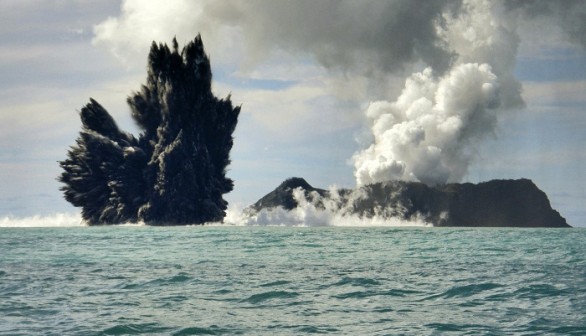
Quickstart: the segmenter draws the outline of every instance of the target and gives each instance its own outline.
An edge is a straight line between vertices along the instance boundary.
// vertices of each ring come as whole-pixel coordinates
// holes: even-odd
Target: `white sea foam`
[[[308,227],[327,226],[346,227],[401,226],[432,226],[420,218],[408,221],[398,218],[384,218],[377,216],[370,218],[362,218],[356,215],[340,214],[328,210],[318,209],[310,204],[288,211],[280,207],[272,209],[265,209],[253,215],[246,214],[238,209],[230,208],[223,223],[209,223],[205,225],[218,226],[291,226]],[[87,226],[78,214],[69,214],[65,213],[46,216],[37,215],[23,218],[7,216],[0,219],[0,228],[33,227],[82,227]],[[129,223],[121,226],[142,226],[144,223],[133,224]]]
[[[375,216],[371,218],[360,217],[355,214],[335,209],[332,203],[326,203],[326,209],[322,209],[316,206],[315,202],[311,202],[301,197],[299,193],[295,193],[299,206],[291,211],[286,210],[281,207],[269,209],[264,209],[256,213],[247,212],[241,205],[230,205],[223,223],[205,223],[211,226],[268,226],[313,227],[324,226],[347,227],[362,227],[385,226],[397,227],[406,226],[432,226],[421,217],[414,220],[405,220],[398,217],[388,218],[381,216]],[[6,216],[0,219],[0,228],[15,227],[82,227],[87,226],[79,213],[59,213],[45,216],[38,215],[23,217]],[[143,226],[145,223],[129,223],[121,226]]]
[[[224,222],[229,225],[248,226],[290,226],[311,227],[324,226],[347,227],[363,227],[384,226],[396,227],[433,226],[420,217],[414,219],[406,220],[399,217],[392,217],[380,215],[372,217],[362,217],[352,212],[349,206],[354,198],[363,197],[360,188],[350,196],[350,202],[342,202],[335,186],[329,189],[330,198],[322,198],[315,192],[310,199],[305,196],[303,190],[299,188],[293,191],[293,196],[299,206],[291,210],[287,210],[281,207],[266,209],[257,212],[244,210],[237,206],[231,206],[228,211]]]
[[[6,216],[0,219],[0,227],[74,227],[85,226],[79,213],[57,213],[55,214],[45,216],[37,215],[26,217],[20,217]]]
[[[324,226],[347,227],[375,227],[373,226],[397,227],[433,226],[421,218],[413,220],[405,220],[398,217],[386,218],[379,216],[369,218],[356,215],[334,213],[328,210],[317,209],[311,205],[306,207],[298,207],[290,211],[288,211],[280,207],[268,210],[264,209],[254,215],[248,216],[241,214],[236,221],[227,222],[232,225],[265,226],[292,226],[309,227]]]

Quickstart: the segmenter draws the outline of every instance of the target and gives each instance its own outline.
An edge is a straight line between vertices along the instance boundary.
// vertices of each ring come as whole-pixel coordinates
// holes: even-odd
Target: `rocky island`
[[[148,58],[146,84],[127,98],[132,117],[141,131],[138,137],[120,129],[109,112],[93,98],[80,112],[82,128],[74,145],[70,147],[65,160],[58,162],[63,170],[57,179],[64,184],[61,188],[67,201],[80,208],[83,220],[89,225],[106,225],[141,222],[150,225],[185,225],[224,221],[228,203],[222,196],[233,189],[233,181],[226,177],[240,106],[233,106],[229,96],[221,100],[213,94],[211,66],[200,35],[181,49],[174,38],[171,47],[153,42]],[[301,178],[291,178],[244,211],[246,217],[279,208],[290,210],[303,206],[341,216],[425,222],[437,226],[506,227],[569,227],[565,219],[552,208],[546,195],[530,179],[497,180],[476,184],[445,184],[453,169],[441,158],[430,154],[442,152],[436,143],[427,143],[419,153],[422,158],[433,157],[437,159],[415,172],[399,161],[375,153],[377,146],[386,150],[395,145],[388,139],[355,157],[361,187],[354,189],[316,189]],[[486,79],[475,84],[482,94],[492,87],[490,67],[471,64],[460,70]],[[384,134],[401,138],[403,129],[409,129],[417,147],[425,136],[423,128],[400,127]],[[370,114],[383,118],[383,125],[393,118],[407,122],[406,116],[383,103],[384,111]],[[471,114],[497,106],[480,94],[481,100],[461,110]],[[397,180],[382,182],[372,177],[382,173],[399,178],[410,174],[429,184]],[[459,158],[460,164],[467,164],[468,160],[464,151],[450,154]],[[465,128],[449,134],[454,142],[458,140]],[[419,77],[431,79],[430,70]],[[381,159],[391,165],[377,166]],[[443,173],[438,175],[438,166]]]
[[[546,194],[529,179],[507,180],[494,180],[477,184],[467,183],[432,186],[417,182],[393,181],[373,184],[354,189],[327,190],[313,187],[302,178],[289,178],[274,190],[249,207],[246,211],[251,214],[280,207],[288,211],[297,208],[301,197],[319,209],[338,212],[344,215],[355,215],[368,218],[376,216],[384,218],[398,217],[404,220],[420,219],[435,226],[474,227],[571,227],[564,218],[552,208]]]

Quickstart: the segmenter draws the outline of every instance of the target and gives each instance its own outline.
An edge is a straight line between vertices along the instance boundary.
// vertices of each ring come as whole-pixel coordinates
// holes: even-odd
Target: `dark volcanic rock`
[[[336,211],[346,215],[355,215],[368,218],[375,216],[385,218],[398,217],[405,220],[422,219],[436,226],[489,227],[570,227],[562,216],[552,208],[546,194],[538,188],[532,181],[527,179],[513,180],[494,180],[477,184],[466,183],[462,184],[450,184],[434,187],[415,182],[392,181],[365,186],[356,190],[342,189],[333,194],[329,191],[312,187],[303,178],[291,178],[282,183],[279,187],[262,198],[248,209],[250,214],[266,209],[281,207],[287,210],[293,209],[299,205],[292,192],[297,188],[302,188],[307,201],[319,208],[326,209],[326,202],[328,211]]]
[[[306,197],[311,197],[311,192],[315,192],[324,197],[326,194],[325,190],[321,189],[317,189],[313,187],[302,178],[298,178],[294,177],[286,180],[274,190],[266,195],[250,207],[252,210],[259,211],[264,208],[274,208],[280,206],[287,210],[292,210],[298,205],[293,196],[293,190],[297,188],[303,189]]]

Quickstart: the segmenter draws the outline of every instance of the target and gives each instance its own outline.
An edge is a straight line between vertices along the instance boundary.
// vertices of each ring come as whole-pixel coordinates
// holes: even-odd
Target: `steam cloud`
[[[409,77],[401,94],[395,102],[382,101],[371,103],[366,112],[370,121],[374,142],[369,148],[354,155],[355,175],[358,186],[395,179],[420,181],[430,185],[458,182],[465,176],[474,152],[474,144],[493,133],[497,125],[497,113],[503,109],[522,105],[520,85],[512,75],[518,42],[516,34],[500,19],[504,16],[503,7],[494,2],[486,1],[464,1],[457,17],[449,12],[443,13],[443,20],[437,24],[436,29],[445,49],[454,55],[452,66],[444,73],[436,77],[431,67]]]
[[[493,37],[508,31],[514,33],[520,21],[543,20],[542,24],[550,30],[560,28],[565,38],[586,47],[586,4],[580,0],[557,1],[543,0],[492,0],[437,0],[433,1],[413,0],[363,0],[359,2],[351,0],[300,0],[296,1],[276,0],[226,0],[222,1],[207,1],[192,8],[193,12],[206,13],[199,18],[199,26],[211,31],[223,26],[237,27],[244,37],[246,50],[253,59],[262,58],[275,49],[283,49],[292,53],[313,55],[319,63],[329,68],[351,73],[362,72],[372,76],[388,72],[399,72],[407,65],[420,61],[433,68],[438,76],[453,66],[454,57],[458,57],[451,48],[467,48],[462,43],[469,41],[471,32],[461,15],[467,16],[467,23],[475,24],[474,32],[483,35],[492,31]],[[445,23],[460,21],[459,29],[451,29],[451,46],[446,49]],[[138,13],[129,11],[126,23]],[[547,31],[539,31],[539,38],[543,38]],[[510,42],[519,43],[515,36]],[[489,22],[488,18],[494,18],[497,22]],[[516,47],[512,46],[508,51],[516,51]],[[477,52],[487,51],[477,47]],[[505,30],[495,30],[499,26]],[[499,54],[494,50],[493,56]]]
[[[357,184],[362,185],[394,179],[418,181],[431,185],[459,182],[466,174],[479,142],[496,131],[499,112],[509,109],[522,107],[521,84],[514,78],[514,68],[520,39],[517,33],[519,17],[547,19],[559,26],[569,41],[585,46],[586,24],[583,18],[586,13],[586,5],[579,1],[558,2],[546,1],[508,1],[465,0],[449,2],[438,8],[437,16],[422,26],[432,24],[435,38],[432,44],[444,51],[451,59],[448,67],[436,67],[445,63],[419,58],[430,67],[409,77],[401,94],[394,102],[380,101],[371,103],[366,112],[371,127],[373,142],[371,146],[353,156]],[[443,55],[436,49],[432,55]],[[418,34],[406,32],[407,36],[413,36]]]
[[[128,98],[133,118],[143,131],[139,138],[120,130],[111,116],[99,103],[92,99],[81,111],[82,129],[76,143],[68,153],[68,158],[60,163],[64,171],[58,179],[66,185],[62,187],[66,199],[75,206],[82,207],[82,218],[91,225],[102,224],[116,224],[140,221],[154,225],[197,224],[213,221],[221,221],[226,215],[227,203],[221,196],[233,189],[233,182],[225,176],[233,141],[232,135],[236,126],[240,108],[233,108],[230,99],[218,100],[211,92],[211,70],[209,60],[204,51],[202,40],[199,35],[179,52],[177,41],[173,41],[173,50],[166,45],[153,43],[149,54],[147,84]]]
[[[529,1],[499,1],[477,0],[447,1],[325,1],[314,2],[248,1],[219,2],[209,5],[210,21],[228,23],[241,28],[253,57],[260,57],[275,47],[292,52],[312,54],[319,63],[330,69],[363,74],[378,80],[386,73],[400,73],[408,64],[421,63],[429,67],[408,77],[401,95],[394,101],[380,101],[372,103],[366,112],[373,136],[373,145],[353,156],[356,182],[361,185],[395,179],[419,181],[432,185],[461,181],[475,155],[477,144],[488,136],[495,134],[499,114],[506,110],[524,106],[520,84],[514,77],[515,62],[520,41],[517,31],[520,19],[538,19],[551,26],[558,27],[569,41],[584,46],[586,5],[579,1],[558,2],[537,0]]]
[[[371,127],[373,144],[353,156],[357,184],[361,185],[391,179],[413,180],[433,184],[460,181],[466,174],[479,142],[495,133],[499,116],[503,111],[524,106],[520,83],[515,79],[513,70],[520,41],[518,25],[536,24],[536,27],[548,27],[548,31],[529,32],[542,38],[554,29],[569,42],[586,47],[586,4],[580,0],[557,1],[541,0],[516,1],[512,0],[445,0],[429,1],[397,0],[393,1],[313,0],[286,1],[240,0],[188,2],[170,0],[166,11],[162,13],[141,0],[125,0],[121,17],[110,19],[96,27],[96,43],[106,43],[116,51],[140,34],[140,23],[144,22],[174,29],[170,34],[198,29],[213,35],[224,28],[237,32],[234,41],[242,40],[248,61],[260,61],[276,49],[299,55],[309,55],[326,68],[351,75],[364,75],[372,79],[375,87],[388,74],[401,74],[415,64],[425,69],[408,76],[399,98],[371,103],[366,112]],[[185,17],[186,12],[194,20],[176,20]],[[124,30],[124,35],[112,33]]]
[[[124,0],[121,14],[118,18],[111,17],[95,27],[95,42],[108,46],[118,55],[124,54],[123,49],[150,41],[154,38],[162,39],[175,34],[180,38],[193,36],[194,31],[200,31],[207,36],[214,36],[225,27],[232,28],[242,34],[236,38],[245,42],[245,48],[250,58],[263,58],[276,49],[282,49],[292,53],[313,55],[322,65],[347,72],[366,70],[373,74],[400,71],[404,65],[420,61],[430,66],[440,75],[452,65],[452,54],[445,47],[441,32],[437,28],[442,25],[445,15],[456,17],[469,11],[469,6],[486,7],[502,11],[499,22],[513,32],[516,24],[537,20],[540,25],[548,28],[534,32],[540,38],[559,27],[566,39],[586,47],[586,4],[581,0],[552,1],[548,0],[494,0],[487,4],[483,1],[453,0],[426,1],[422,0],[363,0],[359,2],[352,0],[293,0],[203,0],[199,1],[167,0],[164,6],[148,0]],[[453,33],[463,34],[467,27],[461,27],[465,29]]]
[[[517,33],[519,17],[546,19],[560,27],[570,41],[584,45],[586,25],[580,18],[586,13],[584,2],[516,1],[463,0],[459,1],[369,1],[358,3],[351,1],[290,2],[236,1],[228,3],[216,2],[208,7],[212,20],[231,23],[240,27],[254,56],[262,55],[275,46],[288,51],[311,53],[324,67],[378,77],[377,73],[399,72],[408,64],[420,62],[429,67],[408,77],[401,95],[394,102],[380,101],[372,103],[366,112],[370,123],[374,142],[371,146],[353,156],[356,182],[361,185],[395,179],[420,181],[431,185],[462,181],[475,154],[476,145],[488,136],[495,134],[499,114],[506,110],[522,107],[521,85],[514,77],[515,62],[520,41]]]

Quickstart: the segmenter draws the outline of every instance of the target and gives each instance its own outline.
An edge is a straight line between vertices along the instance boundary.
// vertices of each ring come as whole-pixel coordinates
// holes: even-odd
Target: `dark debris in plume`
[[[138,138],[119,129],[111,115],[93,98],[81,111],[82,129],[76,142],[69,150],[67,159],[60,162],[63,172],[57,179],[65,184],[61,189],[67,201],[82,209],[82,217],[90,225],[116,224],[142,221],[154,225],[198,224],[222,221],[226,213],[227,203],[222,196],[233,189],[233,181],[226,177],[226,168],[230,162],[229,154],[233,144],[233,135],[241,107],[233,107],[229,97],[220,101],[211,92],[212,75],[209,59],[205,52],[200,35],[180,50],[175,38],[171,49],[166,45],[153,42],[148,58],[148,72],[146,84],[128,98],[132,116],[142,132]]]

